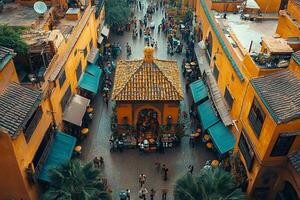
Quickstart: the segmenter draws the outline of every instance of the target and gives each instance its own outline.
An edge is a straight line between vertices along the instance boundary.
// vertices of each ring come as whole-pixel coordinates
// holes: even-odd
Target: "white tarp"
[[[109,28],[106,26],[104,26],[101,32],[101,34],[105,36],[106,38],[109,34]]]
[[[70,102],[68,104],[63,114],[63,120],[79,126],[83,125],[82,124],[82,120],[88,106],[89,106],[90,100],[86,98],[79,95],[75,94],[72,98]]]

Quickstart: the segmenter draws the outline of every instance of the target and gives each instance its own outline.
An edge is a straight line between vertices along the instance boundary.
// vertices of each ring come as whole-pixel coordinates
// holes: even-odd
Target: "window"
[[[30,140],[30,139],[34,132],[42,117],[43,112],[41,107],[40,105],[32,116],[28,121],[25,126],[25,132],[24,130],[25,137],[27,144]]]
[[[35,167],[37,167],[39,162],[41,159],[43,154],[48,152],[45,152],[46,148],[47,147],[49,142],[51,138],[51,136],[53,136],[52,130],[52,126],[51,123],[46,132],[47,133],[45,133],[41,143],[40,144],[37,151],[36,152],[34,157],[32,161]]]
[[[62,109],[63,112],[70,98],[72,93],[71,90],[70,85],[67,90],[61,100],[61,104],[60,102]]]
[[[85,47],[83,51],[84,55],[84,59],[87,55],[87,47]]]
[[[60,87],[62,87],[66,79],[66,76],[65,71],[63,71],[60,76],[59,79],[59,83]]]
[[[227,87],[226,86],[225,91],[224,97],[229,108],[231,109],[233,104],[233,99]]]
[[[76,72],[77,81],[79,81],[80,75],[81,77],[82,70],[82,66],[81,61],[80,61],[77,67]]]
[[[239,149],[243,156],[246,162],[247,168],[249,172],[252,168],[254,159],[255,159],[255,155],[252,146],[251,147],[250,142],[244,130],[242,130],[242,131],[238,145]]]
[[[218,81],[219,73],[219,71],[216,65],[214,65],[213,72],[214,78],[215,76],[216,81]]]
[[[271,153],[271,156],[283,156],[287,155],[295,139],[295,135],[284,134],[280,134],[275,145],[274,145],[273,149]]]
[[[77,52],[78,50],[76,48],[74,51],[74,55],[76,58]]]
[[[93,47],[93,42],[91,38],[89,45],[89,48],[92,49]]]
[[[265,118],[265,114],[262,109],[257,100],[254,98],[250,111],[248,117],[249,122],[253,130],[257,137],[259,137],[261,131]]]

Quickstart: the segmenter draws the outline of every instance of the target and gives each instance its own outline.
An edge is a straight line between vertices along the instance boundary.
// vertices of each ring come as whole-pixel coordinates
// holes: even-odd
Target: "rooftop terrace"
[[[241,18],[241,14],[226,13],[226,19],[222,16],[225,14],[215,13],[215,17],[217,21],[220,25],[224,33],[231,44],[235,47],[244,48],[248,50],[252,40],[253,42],[251,50],[259,53],[261,46],[260,44],[262,37],[266,37],[274,35],[277,25],[277,20],[272,20],[273,17],[265,16],[270,18],[270,20],[260,20],[259,22],[255,21],[248,20],[244,20]]]
[[[3,12],[0,12],[0,24],[6,24],[10,26],[18,26],[31,27],[35,27],[44,22],[44,18],[39,18],[38,14],[34,11],[33,6],[26,6],[20,5],[16,3],[8,3],[4,4]]]

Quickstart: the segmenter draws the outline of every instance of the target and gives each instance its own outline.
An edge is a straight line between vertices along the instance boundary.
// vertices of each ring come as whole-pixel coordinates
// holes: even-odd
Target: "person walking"
[[[165,188],[166,189],[162,189],[162,200],[167,200],[167,196],[168,190]]]
[[[127,200],[130,200],[130,190],[128,189],[126,189],[126,196]]]
[[[100,166],[100,165],[98,157],[95,157],[93,160],[94,166],[95,168],[99,168]]]
[[[156,162],[155,165],[156,170],[159,175],[161,169],[161,165],[160,162]]]
[[[156,191],[152,188],[150,191],[150,200],[154,200],[155,193]]]
[[[146,196],[148,192],[146,188],[144,187],[142,187],[139,192],[139,198],[143,200],[146,200]]]
[[[102,156],[100,156],[99,163],[100,161],[100,166],[103,167],[104,165],[104,160]]]
[[[167,181],[168,177],[168,168],[165,168],[164,173],[164,181]]]
[[[141,189],[145,183],[146,179],[146,175],[142,174],[139,175],[139,181]]]
[[[189,165],[188,168],[190,174],[193,174],[194,166],[193,165]]]

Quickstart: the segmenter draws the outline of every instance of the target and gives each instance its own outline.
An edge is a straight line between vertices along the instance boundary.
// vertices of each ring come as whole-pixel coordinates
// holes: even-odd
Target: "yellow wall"
[[[24,134],[21,132],[15,139],[11,139],[4,134],[0,133],[0,177],[5,177],[4,173],[10,176],[4,181],[0,181],[0,199],[7,198],[14,198],[19,199],[23,198],[24,200],[31,199],[33,200],[38,199],[38,184],[30,186],[27,180],[25,170],[32,161],[39,146],[52,120],[52,105],[53,107],[54,115],[59,129],[62,129],[62,113],[60,103],[61,99],[70,84],[73,93],[76,93],[77,84],[76,71],[79,61],[82,61],[82,70],[84,70],[87,64],[87,60],[90,50],[89,44],[92,39],[93,47],[97,47],[97,29],[101,20],[95,20],[95,10],[93,10],[89,16],[89,11],[94,8],[88,6],[85,11],[82,18],[83,19],[89,17],[79,38],[75,38],[74,35],[76,34],[81,23],[75,27],[72,33],[67,40],[62,43],[55,56],[56,60],[49,65],[49,68],[55,68],[57,64],[62,58],[66,56],[66,51],[75,39],[76,41],[75,46],[71,51],[71,53],[64,66],[66,75],[66,79],[63,86],[61,88],[57,79],[55,88],[52,83],[49,87],[47,80],[41,89],[44,89],[44,97],[40,105],[43,111],[43,115],[32,136],[28,144],[26,141]],[[12,61],[0,74],[1,84],[7,81],[17,79],[17,78]],[[87,54],[84,58],[83,49],[87,46]],[[45,79],[48,80],[51,73],[46,75]],[[100,16],[103,18],[104,14],[103,10]],[[7,74],[11,74],[11,78],[8,79]],[[49,91],[51,102],[48,98],[48,93]],[[75,56],[75,49],[77,50],[77,54]],[[4,73],[6,78],[4,81]]]
[[[1,153],[0,162],[0,175],[1,179],[0,186],[0,199],[19,199],[23,198],[25,200],[29,199],[29,197],[24,185],[25,183],[23,179],[22,180],[22,175],[20,170],[18,166],[17,159],[14,153],[14,148],[12,143],[11,138],[7,133],[0,132],[0,155]]]
[[[3,91],[10,82],[19,82],[18,78],[14,64],[14,63],[12,58],[0,72],[0,94],[2,90]]]
[[[278,125],[273,119],[251,85],[250,85],[247,91],[242,109],[241,114],[239,121],[239,125],[240,135],[243,128],[248,137],[252,144],[253,150],[255,153],[255,160],[252,168],[250,172],[247,170],[249,182],[247,193],[252,194],[254,187],[258,186],[262,187],[262,185],[267,186],[267,185],[261,182],[261,177],[263,173],[271,169],[275,171],[279,176],[282,176],[281,179],[286,179],[284,175],[281,174],[281,170],[285,169],[285,164],[287,161],[287,156],[282,156],[270,157],[271,152],[278,138],[281,133],[290,132],[296,132],[300,130],[300,119],[292,121],[288,123]],[[266,117],[259,137],[256,136],[249,122],[248,117],[249,113],[254,97],[256,98],[264,112]],[[300,148],[300,137],[297,137],[294,142],[289,152],[293,152]],[[270,187],[274,186],[275,182],[271,181],[268,183]],[[245,166],[246,166],[244,158],[241,155],[241,159]]]
[[[295,62],[294,59],[291,59],[289,66],[289,69],[296,72],[296,74],[297,72],[300,77],[300,65]]]
[[[300,35],[300,31],[297,26],[296,23],[294,23],[290,17],[286,15],[280,15],[279,17],[278,24],[276,32],[277,33],[283,38],[294,37],[299,37]]]
[[[172,122],[173,124],[177,124],[178,123],[179,113],[179,105],[176,103],[167,103],[165,104],[164,105],[164,112],[163,117],[164,115],[163,124],[165,124],[166,125],[168,121],[168,116],[171,116],[172,118]]]
[[[133,117],[132,115],[133,109],[131,104],[121,103],[119,104],[117,104],[116,108],[117,118],[117,122],[118,124],[122,124],[123,122],[124,117],[127,117],[128,119],[128,124],[133,124]]]
[[[289,0],[289,3],[287,8],[287,12],[295,19],[299,22],[300,20],[300,14],[299,12],[300,6],[298,6],[295,4],[295,0]]]
[[[173,120],[172,119],[173,124],[177,124],[178,123],[179,115],[179,103],[171,103],[173,102],[165,103],[151,103],[147,102],[143,103],[133,103],[117,102],[116,108],[117,114],[117,122],[118,124],[122,124],[124,116],[128,118],[128,123],[135,126],[137,123],[138,113],[144,109],[153,109],[158,114],[157,118],[160,125],[166,125],[168,116],[171,116]]]
[[[87,65],[87,58],[89,54],[91,49],[90,50],[89,44],[92,39],[93,43],[93,47],[97,47],[97,28],[100,22],[95,19],[94,10],[90,16],[87,15],[90,8],[92,7],[88,7],[83,15],[82,19],[86,17],[90,17],[86,24],[69,56],[64,66],[64,68],[66,75],[66,80],[62,86],[59,85],[58,77],[56,81],[55,88],[52,89],[51,99],[53,107],[55,114],[55,119],[57,124],[60,129],[62,129],[62,109],[60,104],[61,100],[70,85],[73,94],[77,94],[77,85],[78,81],[76,77],[76,70],[81,60],[82,66],[82,71],[84,71]],[[65,45],[63,45],[57,52],[61,55],[60,59],[66,55],[62,52],[65,52],[75,38],[74,39],[74,34],[68,38]],[[87,46],[87,54],[85,58],[84,56],[83,49]],[[76,34],[76,29],[72,32]]]
[[[281,0],[256,0],[256,1],[260,8],[261,12],[266,13],[264,12],[269,13],[275,13],[279,11]]]

